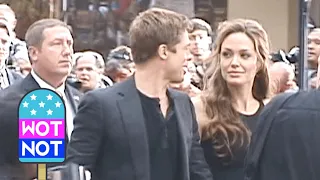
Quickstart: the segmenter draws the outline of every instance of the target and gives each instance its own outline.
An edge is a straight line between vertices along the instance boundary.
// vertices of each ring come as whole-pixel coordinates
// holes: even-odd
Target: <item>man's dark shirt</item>
[[[174,180],[179,179],[178,176],[179,169],[178,168],[179,159],[178,148],[179,136],[178,138],[177,118],[174,111],[173,106],[173,101],[169,98],[170,105],[169,106],[166,117],[164,117],[161,111],[160,104],[160,100],[157,98],[151,98],[141,93],[139,93],[141,101],[147,131],[149,152],[150,158],[150,170],[151,180]]]

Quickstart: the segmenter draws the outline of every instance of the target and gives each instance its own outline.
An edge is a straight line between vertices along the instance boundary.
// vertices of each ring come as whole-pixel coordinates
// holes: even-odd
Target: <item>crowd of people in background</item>
[[[299,92],[299,85],[297,81],[297,62],[292,62],[283,51],[271,52],[268,34],[259,22],[248,19],[237,19],[221,22],[217,30],[213,30],[207,22],[198,18],[188,18],[180,13],[158,8],[151,8],[139,14],[133,21],[129,30],[129,46],[119,46],[109,52],[107,58],[91,49],[79,52],[73,52],[73,38],[68,25],[58,19],[43,19],[36,22],[29,27],[24,40],[17,39],[14,34],[16,21],[15,14],[9,6],[0,3],[0,179],[29,179],[36,178],[36,166],[32,164],[19,164],[17,156],[17,110],[19,101],[29,91],[39,88],[49,88],[59,93],[66,103],[68,144],[67,151],[67,162],[63,166],[70,162],[83,166],[92,173],[92,179],[187,180],[236,180],[240,179],[253,180],[316,179],[320,178],[317,168],[320,162],[320,156],[313,153],[320,149],[316,143],[315,128],[319,127],[319,107],[314,107],[313,100],[319,100],[319,93],[291,96],[290,105],[283,105],[277,109],[286,108],[277,114],[272,107],[277,107],[278,97],[284,94],[293,94]],[[308,75],[310,91],[319,87],[320,28],[311,28],[308,37]],[[288,134],[280,135],[285,127],[279,125],[284,122],[280,120],[265,126],[272,130],[265,133],[262,126],[267,120],[271,111],[275,115],[287,112],[287,116],[276,116],[280,118],[292,118],[291,123],[302,123],[293,117],[308,117],[309,126],[304,124],[302,128],[311,130],[300,132],[296,137],[293,131],[285,130]],[[299,150],[289,148],[294,147],[291,136],[307,144],[302,144]],[[289,112],[289,108],[301,111],[300,115]],[[302,110],[298,101],[303,102],[308,112]],[[267,138],[261,141],[264,136],[274,137],[273,141]],[[300,128],[289,123],[286,127]],[[49,168],[59,166],[55,164],[48,164]],[[281,137],[287,137],[286,142],[280,141]],[[299,154],[307,160],[298,158]],[[279,151],[281,157],[274,154]],[[257,151],[264,146],[264,151]],[[314,146],[312,152],[307,151]]]
[[[117,82],[120,82],[134,73],[134,63],[132,59],[131,51],[129,47],[123,45],[111,50],[107,58],[95,51],[88,49],[87,51],[77,52],[73,55],[74,67],[70,79],[71,84],[78,88],[83,80],[83,86],[81,91],[91,90],[100,87],[107,87],[112,85]],[[189,37],[191,41],[190,54],[186,61],[185,70],[185,79],[183,83],[176,84],[172,83],[171,87],[186,91],[193,97],[203,89],[203,81],[205,69],[208,65],[206,61],[211,54],[215,39],[215,32],[208,23],[201,19],[197,18],[192,18],[193,28],[189,33]],[[280,50],[270,54],[270,74],[273,84],[272,90],[274,94],[288,90],[298,90],[296,79],[297,74],[296,66],[297,62],[290,62],[287,57],[284,51]],[[31,70],[31,66],[27,49],[25,42],[14,37],[14,30],[16,22],[15,14],[9,6],[2,4],[0,8],[2,13],[2,19],[10,25],[13,38],[9,56],[6,61],[6,65],[8,69],[12,69],[25,77]],[[310,41],[309,44],[308,68],[309,88],[316,88],[316,71],[317,63],[315,63],[319,54],[316,40],[319,39],[318,28],[313,28],[309,36]],[[80,70],[77,70],[78,59],[91,59],[88,61],[98,61],[96,62],[86,63],[85,68],[81,67],[82,74],[80,79]],[[91,83],[90,87],[85,87],[86,81]],[[93,74],[98,72],[98,74]]]

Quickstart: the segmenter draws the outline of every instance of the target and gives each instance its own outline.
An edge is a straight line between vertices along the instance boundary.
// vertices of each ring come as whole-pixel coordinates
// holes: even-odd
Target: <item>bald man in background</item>
[[[294,68],[290,65],[284,62],[275,62],[270,66],[269,71],[271,84],[273,85],[272,90],[274,95],[285,92],[290,91],[296,91],[299,89],[298,88],[294,80],[295,79]]]

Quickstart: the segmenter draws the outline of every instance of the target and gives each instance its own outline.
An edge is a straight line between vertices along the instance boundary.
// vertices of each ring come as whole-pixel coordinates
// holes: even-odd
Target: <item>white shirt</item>
[[[114,83],[113,82],[108,76],[102,75],[101,78],[102,80],[106,81],[109,86],[112,86]]]
[[[0,70],[0,77],[1,75],[0,80],[1,81],[0,84],[1,85],[0,90],[3,89],[7,88],[10,84],[9,81],[7,73],[7,70],[4,68]]]
[[[31,73],[32,76],[41,88],[46,88],[54,91],[61,95],[62,95],[63,99],[65,103],[66,109],[66,116],[67,134],[69,139],[70,139],[72,131],[73,131],[73,119],[75,115],[70,103],[70,102],[66,96],[65,93],[65,84],[64,84],[57,88],[56,89],[43,80],[32,70]]]

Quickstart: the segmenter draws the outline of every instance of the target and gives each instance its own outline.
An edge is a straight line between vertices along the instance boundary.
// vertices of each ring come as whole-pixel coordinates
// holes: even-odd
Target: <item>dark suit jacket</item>
[[[22,75],[18,73],[13,71],[14,70],[6,69],[8,79],[9,83],[9,85],[11,85],[18,81],[23,79],[23,76]]]
[[[18,110],[19,104],[24,95],[33,90],[40,88],[39,86],[32,76],[30,74],[21,81],[17,82],[5,89],[0,92],[0,147],[0,179],[5,173],[1,171],[8,171],[5,170],[8,166],[18,168],[19,161],[18,158]],[[69,99],[74,110],[76,111],[79,99],[81,95],[78,91],[68,85],[67,84],[66,91],[66,95]],[[17,174],[9,173],[9,175],[19,176],[18,172]]]
[[[319,104],[320,100],[320,90],[312,90],[307,92],[302,91],[286,96],[283,94],[279,95],[270,101],[260,115],[258,122],[256,131],[254,132],[247,156],[247,161],[245,167],[245,180],[320,180],[320,139],[320,108]],[[275,108],[280,105],[282,102],[282,106]]]
[[[71,140],[67,149],[67,161],[86,166],[91,171],[93,180],[109,179],[116,180],[150,180],[149,152],[148,147],[147,133],[140,100],[135,84],[134,78],[132,77],[124,82],[117,84],[112,87],[105,89],[101,89],[89,92],[85,95],[80,103],[78,112],[74,120],[74,130],[71,136]],[[169,90],[174,102],[174,108],[177,115],[178,123],[178,129],[181,139],[179,146],[181,158],[180,166],[181,180],[211,180],[212,176],[204,158],[202,149],[199,144],[199,139],[198,128],[195,116],[194,108],[188,96],[175,90]]]

